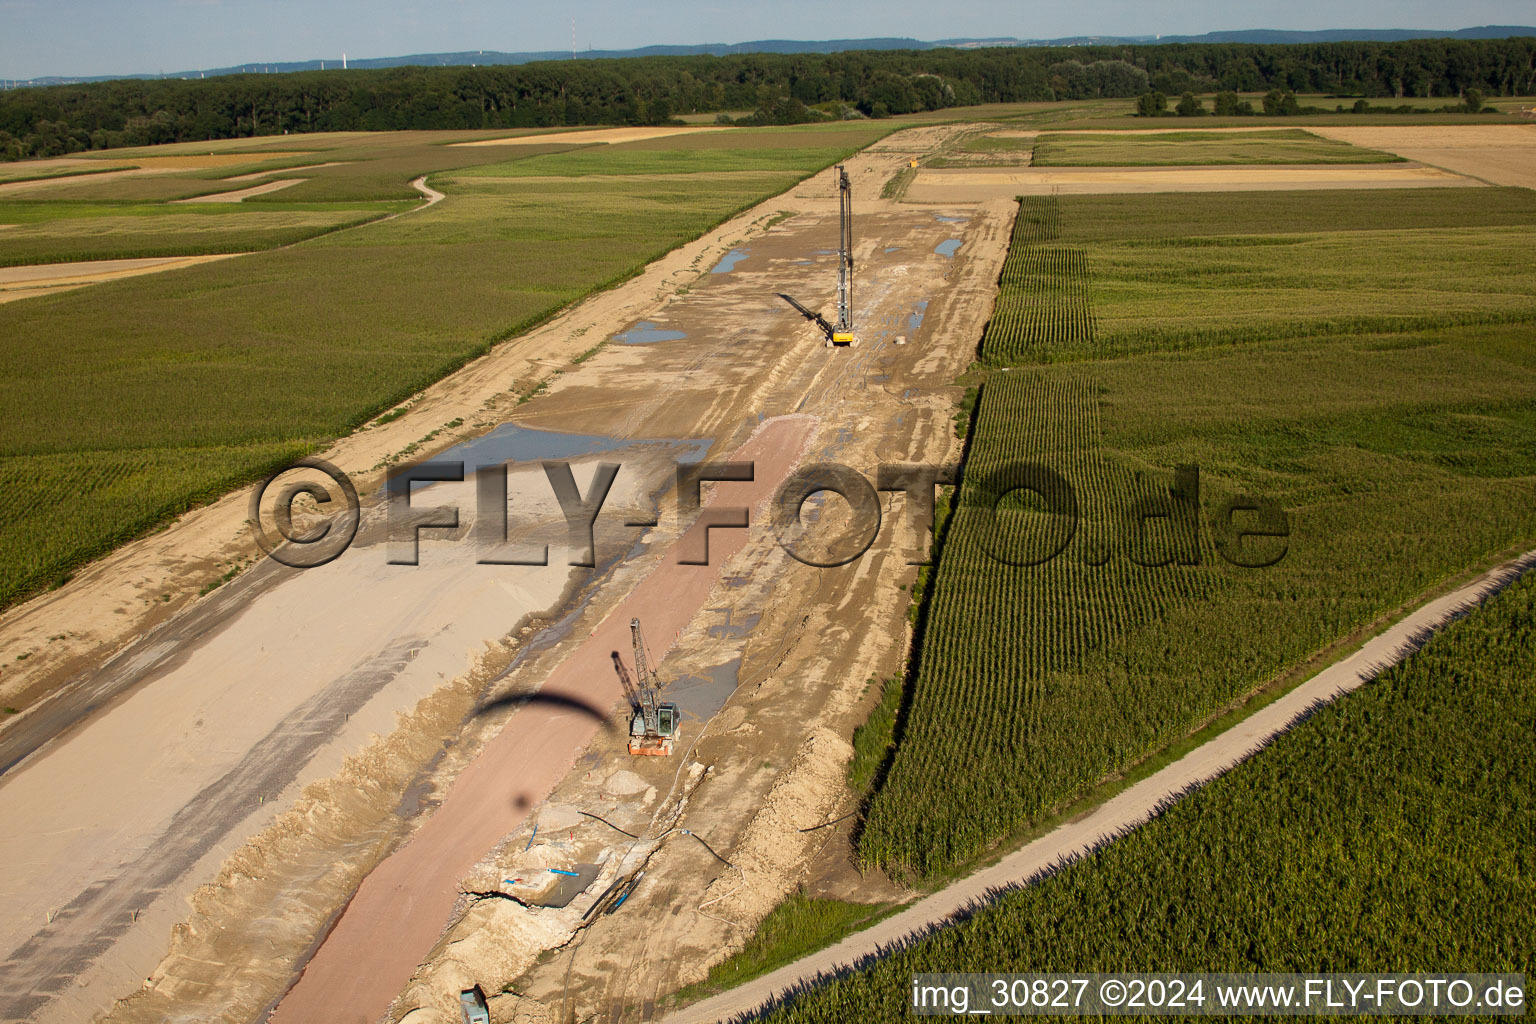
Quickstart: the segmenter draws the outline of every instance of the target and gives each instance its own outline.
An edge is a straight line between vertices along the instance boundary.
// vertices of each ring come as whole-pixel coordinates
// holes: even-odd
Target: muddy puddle
[[[706,721],[719,712],[736,688],[742,661],[738,656],[723,664],[706,669],[703,675],[687,674],[667,682],[661,692],[661,699],[677,703],[684,715]]]
[[[726,274],[732,272],[738,263],[748,258],[750,254],[748,250],[742,249],[732,249],[723,256],[710,271],[714,274]]]
[[[629,328],[613,336],[613,340],[627,345],[648,344],[670,341],[683,340],[687,338],[686,332],[665,328],[652,321],[640,321]]]
[[[571,460],[641,447],[666,449],[675,449],[674,459],[681,462],[701,460],[710,448],[710,441],[668,438],[623,438],[611,435],[580,434],[541,430],[507,423],[482,436],[459,443],[433,456],[430,463],[463,462],[468,476],[481,467],[552,460]],[[401,473],[396,471],[375,495],[381,497],[400,486]],[[428,481],[413,481],[413,494],[429,485]]]
[[[920,300],[915,303],[913,311],[907,315],[906,329],[910,332],[914,332],[919,329],[924,319],[929,302],[928,300]]]

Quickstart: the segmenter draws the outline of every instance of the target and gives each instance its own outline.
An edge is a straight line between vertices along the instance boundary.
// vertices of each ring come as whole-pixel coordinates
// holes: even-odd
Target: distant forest
[[[11,160],[125,146],[308,132],[354,130],[524,128],[575,125],[664,123],[681,114],[751,111],[748,123],[801,123],[832,118],[881,117],[980,103],[1139,96],[1144,93],[1283,90],[1368,98],[1459,97],[1473,89],[1486,96],[1536,94],[1536,38],[1268,45],[1199,43],[1038,48],[948,49],[577,60],[490,67],[414,67],[183,79],[125,80],[0,91],[0,154]]]

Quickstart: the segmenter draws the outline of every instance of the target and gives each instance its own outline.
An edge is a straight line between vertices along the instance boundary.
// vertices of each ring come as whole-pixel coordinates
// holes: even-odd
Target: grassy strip
[[[886,182],[882,189],[881,198],[889,200],[901,200],[917,173],[915,168],[909,166],[901,169]]]
[[[1536,874],[1526,836],[1536,827],[1535,764],[1528,739],[1536,714],[1536,580],[1526,579],[1435,637],[1420,651],[1355,694],[1317,711],[1247,763],[1174,804],[1151,823],[898,953],[801,996],[765,1016],[776,1023],[893,1018],[906,1012],[911,974],[932,971],[1384,971],[1393,970],[1530,972],[1536,947]]]
[[[895,746],[895,732],[903,694],[903,680],[899,675],[879,682],[880,698],[864,723],[856,728],[852,737],[853,755],[847,767],[848,786],[857,793],[867,793],[872,787],[882,766],[887,762]],[[872,678],[868,684],[873,687],[877,681]]]
[[[808,896],[800,889],[789,896],[767,915],[742,950],[713,967],[704,981],[682,988],[672,998],[673,1005],[681,1005],[710,996],[775,970],[846,936],[871,926],[899,908],[888,904],[866,904]]]

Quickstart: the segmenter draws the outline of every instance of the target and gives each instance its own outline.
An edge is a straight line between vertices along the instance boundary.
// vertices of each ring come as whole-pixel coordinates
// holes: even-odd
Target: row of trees
[[[1402,113],[1493,113],[1495,109],[1485,105],[1483,93],[1476,89],[1468,89],[1461,102],[1436,108],[1419,107],[1408,104],[1393,106],[1374,106],[1365,98],[1357,99],[1349,109],[1340,104],[1333,110],[1315,106],[1301,106],[1294,93],[1275,89],[1267,93],[1261,100],[1262,113],[1267,116],[1352,112],[1358,114]],[[1137,114],[1144,117],[1177,116],[1202,116],[1210,112],[1218,116],[1250,116],[1260,112],[1250,101],[1242,99],[1233,90],[1217,93],[1212,111],[1207,111],[1202,100],[1192,92],[1186,91],[1172,110],[1168,110],[1168,98],[1161,90],[1140,94],[1137,100]]]
[[[1461,96],[1471,89],[1498,96],[1536,92],[1536,39],[1280,45],[1205,44],[739,55],[562,61],[499,67],[424,67],[226,76],[203,80],[125,80],[0,92],[0,150],[8,160],[119,146],[316,131],[546,127],[559,125],[664,123],[680,114],[749,110],[757,123],[853,113],[874,118],[976,103],[1114,97],[1208,91],[1320,91],[1368,98]]]

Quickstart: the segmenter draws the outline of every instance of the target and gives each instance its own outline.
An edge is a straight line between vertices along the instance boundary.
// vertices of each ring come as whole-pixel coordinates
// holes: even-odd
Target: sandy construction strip
[[[161,956],[166,932],[184,916],[192,888],[310,782],[334,775],[346,754],[397,728],[396,708],[409,707],[459,674],[524,615],[555,605],[571,573],[561,550],[545,565],[517,573],[466,572],[450,541],[424,546],[421,566],[389,566],[383,545],[355,546],[321,570],[293,573],[268,562],[229,585],[265,594],[266,600],[243,602],[236,593],[206,606],[230,608],[228,618],[107,665],[86,684],[122,677],[130,687],[104,699],[114,707],[34,751],[7,772],[0,787],[0,857],[7,880],[0,895],[0,1019],[85,1020],[97,1012],[83,977],[117,992],[131,991]],[[524,486],[513,480],[514,495],[539,497],[542,474]],[[220,685],[207,685],[231,665],[240,667]],[[462,484],[452,499],[467,504]],[[315,1020],[351,1019],[340,1013]]]
[[[215,254],[209,255],[74,262],[4,268],[0,268],[0,304],[43,294],[51,294],[114,279],[171,270],[200,263],[228,258],[236,254]]]
[[[1075,194],[1403,188],[1477,186],[1479,181],[1438,168],[1408,164],[1368,165],[1207,166],[1082,168],[937,169],[921,171],[905,195],[908,202],[975,202],[1024,194]]]
[[[451,145],[458,147],[472,147],[522,145],[544,145],[552,143],[586,144],[631,142],[682,134],[725,131],[731,129],[723,126],[680,127],[622,128],[557,132],[456,143]]]
[[[296,178],[292,179],[283,179],[234,191],[192,197],[171,201],[177,204],[213,203],[238,203],[247,198],[278,191],[299,183],[307,179]]]
[[[1418,648],[1423,633],[1440,627],[1536,565],[1535,550],[1484,575],[1452,593],[1425,604],[1345,658],[1335,662],[1277,700],[1082,817],[1052,831],[998,862],[916,903],[903,912],[841,942],[737,988],[665,1016],[664,1020],[678,1024],[700,1024],[733,1018],[863,960],[914,940],[969,908],[988,903],[995,891],[1030,885],[1066,858],[1081,856],[1150,820],[1163,802],[1214,779],[1258,752],[1318,704],[1332,701],[1361,687],[1384,667],[1398,663]]]
[[[453,911],[460,878],[522,822],[529,808],[545,799],[601,725],[556,703],[539,703],[522,708],[453,783],[442,803],[409,842],[370,873],[296,984],[268,1019],[274,1024],[379,1019],[427,955]],[[613,707],[623,695],[610,663],[611,652],[626,648],[630,617],[643,614],[651,637],[674,637],[699,613],[726,562],[746,544],[743,530],[720,531],[707,541],[710,565],[678,564],[684,552],[694,551],[706,524],[701,520],[673,545],[658,565],[549,676],[539,692],[604,709]],[[817,423],[810,415],[789,415],[766,421],[731,458],[756,463],[753,482],[719,484],[709,505],[763,507],[797,462]]]
[[[1536,188],[1536,125],[1455,125],[1451,126],[1373,126],[1308,129],[1323,137],[1392,153],[1405,158],[1474,177],[1491,184]]]

